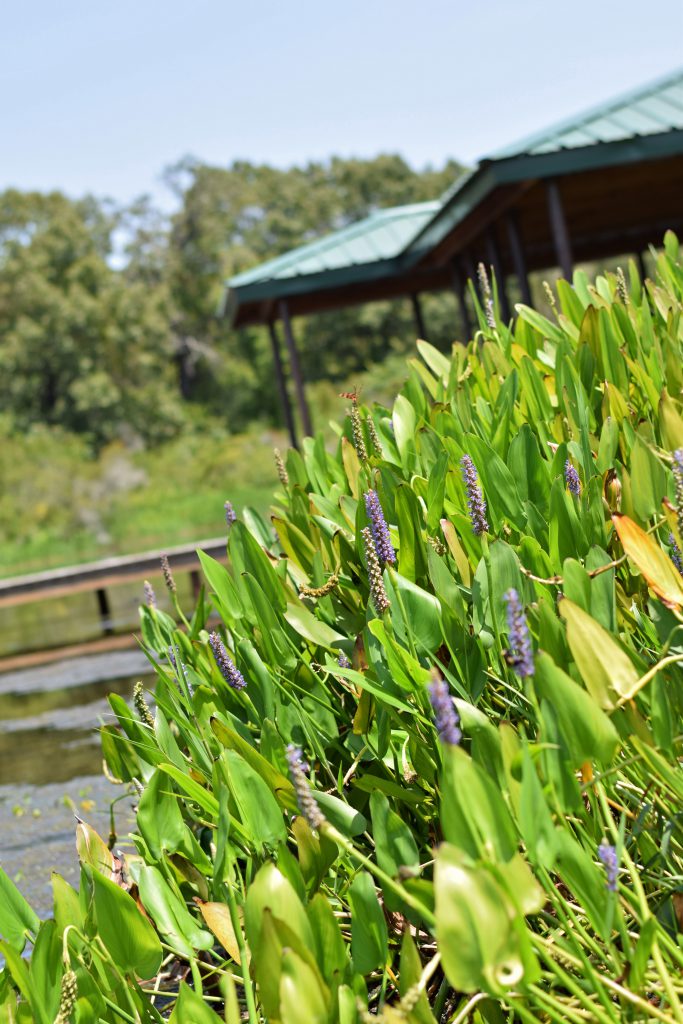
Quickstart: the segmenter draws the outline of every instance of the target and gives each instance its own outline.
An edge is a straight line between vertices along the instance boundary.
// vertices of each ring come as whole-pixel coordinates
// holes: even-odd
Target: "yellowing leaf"
[[[235,962],[240,963],[240,952],[228,905],[216,902],[206,902],[196,897],[194,901],[198,906],[207,926]]]
[[[574,659],[587,689],[598,704],[607,710],[612,710],[617,706],[619,699],[631,693],[638,679],[638,674],[631,660],[606,630],[580,607],[565,597],[560,603],[559,610],[567,625],[567,638]]]
[[[652,590],[666,606],[674,608],[683,605],[683,581],[668,557],[649,535],[627,516],[614,513],[612,519],[617,533],[628,557],[638,568]]]

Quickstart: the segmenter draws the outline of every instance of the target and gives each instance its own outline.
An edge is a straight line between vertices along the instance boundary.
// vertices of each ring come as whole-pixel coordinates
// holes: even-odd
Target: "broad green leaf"
[[[467,993],[481,991],[500,996],[508,989],[522,989],[539,976],[524,923],[508,894],[485,867],[471,863],[461,851],[447,843],[443,843],[437,848],[434,880],[437,939],[446,977],[456,990]]]
[[[559,668],[547,654],[542,653],[537,656],[535,666],[534,685],[537,695],[541,699],[544,718],[548,715],[556,720],[567,749],[567,753],[573,764],[577,767],[594,760],[604,764],[611,759],[618,745],[618,736],[613,724],[591,695]]]
[[[23,951],[27,938],[36,934],[40,924],[40,920],[23,896],[0,866],[0,937],[12,946],[19,954]]]
[[[609,711],[613,710],[622,698],[630,697],[640,677],[629,657],[600,624],[577,605],[565,597],[559,604],[560,613],[567,625],[567,638],[573,656],[587,689],[598,705]]]
[[[147,979],[153,978],[159,969],[163,956],[161,944],[155,931],[148,919],[144,916],[131,896],[115,883],[92,869],[89,873],[92,880],[95,913],[97,924],[97,933],[117,966],[124,973]]]
[[[386,964],[388,953],[388,940],[386,920],[378,900],[373,881],[369,873],[363,871],[358,873],[349,889],[348,895],[351,908],[351,922],[352,932],[351,949],[354,971],[363,975]]]

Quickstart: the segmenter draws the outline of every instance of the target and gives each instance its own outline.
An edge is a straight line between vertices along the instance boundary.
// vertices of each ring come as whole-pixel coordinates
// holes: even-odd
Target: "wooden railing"
[[[199,582],[197,548],[216,558],[225,557],[226,538],[218,538],[158,551],[109,558],[99,561],[0,580],[0,608],[88,591],[96,592],[103,632],[110,635],[113,630],[109,601],[107,592],[110,587],[127,581],[138,580],[159,572],[161,554],[166,554],[173,572],[189,571],[196,590]]]

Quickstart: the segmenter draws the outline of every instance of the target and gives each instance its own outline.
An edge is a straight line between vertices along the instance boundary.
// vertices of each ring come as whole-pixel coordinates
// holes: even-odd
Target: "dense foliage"
[[[255,419],[276,420],[280,412],[271,385],[272,357],[264,330],[233,332],[216,316],[224,282],[228,276],[362,217],[383,206],[436,198],[463,170],[452,161],[438,171],[415,172],[400,157],[382,156],[367,161],[338,159],[282,170],[241,161],[224,170],[187,160],[167,173],[179,204],[176,213],[165,217],[144,198],[125,209],[91,198],[74,202],[62,194],[24,193],[13,189],[0,194],[0,405],[19,432],[38,422],[83,435],[96,448],[115,439],[157,444],[203,413],[215,415],[234,432]],[[392,343],[407,346],[414,336],[409,303],[395,302],[302,323],[300,341],[309,379],[343,377],[386,353]],[[432,324],[435,335],[451,342],[454,302],[436,299]]]
[[[388,1023],[683,1021],[683,854],[680,822],[683,586],[683,265],[678,240],[668,234],[654,280],[642,284],[635,273],[558,283],[554,320],[522,306],[512,327],[500,322],[494,297],[480,311],[477,337],[448,358],[424,343],[392,408],[366,408],[353,399],[334,454],[313,437],[287,456],[270,523],[246,509],[229,527],[227,565],[202,557],[210,599],[201,598],[190,622],[157,611],[151,593],[141,611],[143,642],[157,675],[153,710],[139,687],[133,707],[112,696],[116,721],[101,730],[108,773],[139,794],[134,854],[123,858],[82,823],[77,826],[82,875],[80,896],[55,876],[55,919],[40,923],[7,878],[2,876],[0,1020],[116,1021],[237,1022],[344,1024],[380,1019]],[[30,962],[20,958],[27,936],[35,943]]]

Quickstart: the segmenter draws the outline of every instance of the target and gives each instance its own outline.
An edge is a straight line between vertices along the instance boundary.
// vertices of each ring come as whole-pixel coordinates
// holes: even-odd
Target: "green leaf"
[[[441,608],[439,601],[435,596],[393,570],[385,573],[387,593],[392,605],[391,610],[392,622],[399,637],[408,645],[410,636],[421,653],[433,654],[442,643]]]
[[[283,949],[280,983],[280,1015],[282,1024],[300,1024],[304,1021],[308,1024],[328,1024],[329,1018],[330,995],[329,991],[309,965],[291,949]]]
[[[40,920],[26,900],[0,866],[0,936],[19,953],[23,951],[27,938],[34,936],[37,932],[40,925]]]
[[[188,986],[185,982],[181,982],[175,1007],[169,1019],[169,1024],[189,1024],[190,1020],[194,1024],[220,1024],[221,1018],[214,1012],[200,995]]]
[[[419,854],[411,828],[392,810],[387,797],[377,790],[371,795],[370,806],[377,861],[381,869],[396,878],[402,869],[417,869],[419,865]]]
[[[588,761],[609,762],[618,746],[618,737],[615,727],[593,698],[558,667],[547,654],[542,653],[536,658],[534,685],[537,695],[541,699],[544,718],[549,715],[557,721],[569,756],[573,764],[578,767]]]
[[[445,975],[457,991],[469,993],[481,990],[502,997],[507,989],[522,989],[537,978],[539,974],[524,922],[505,889],[485,867],[473,864],[458,850],[446,842],[437,848],[435,870],[435,903],[437,938]]]
[[[587,689],[596,702],[606,710],[614,710],[620,699],[630,697],[635,691],[639,675],[629,657],[602,626],[581,608],[565,597],[559,604],[560,614],[567,624],[567,638],[573,656]]]
[[[112,881],[91,868],[87,873],[92,880],[95,913],[97,924],[97,933],[119,969],[127,974],[135,975],[143,979],[149,979],[155,976],[161,964],[163,953],[160,941],[150,922],[140,911],[132,897]]]
[[[340,641],[346,641],[345,637],[317,618],[302,604],[288,603],[284,616],[286,620],[296,631],[303,638],[313,643],[332,649],[338,648]]]
[[[152,866],[143,864],[139,866],[138,883],[141,903],[154,922],[167,943],[182,956],[192,958],[197,949],[210,950],[214,944],[214,939],[211,933],[201,928],[195,919],[188,911],[183,900],[176,894],[158,869]]]
[[[354,971],[358,974],[364,975],[386,964],[388,953],[388,938],[386,921],[379,903],[372,878],[369,873],[362,871],[354,879],[348,893],[352,919],[352,935],[351,948]]]
[[[271,847],[280,842],[286,841],[287,833],[280,808],[275,797],[264,780],[236,751],[228,749],[223,751],[221,755],[227,761],[229,783],[233,798],[239,810],[241,819],[251,841],[260,853],[264,846]]]

